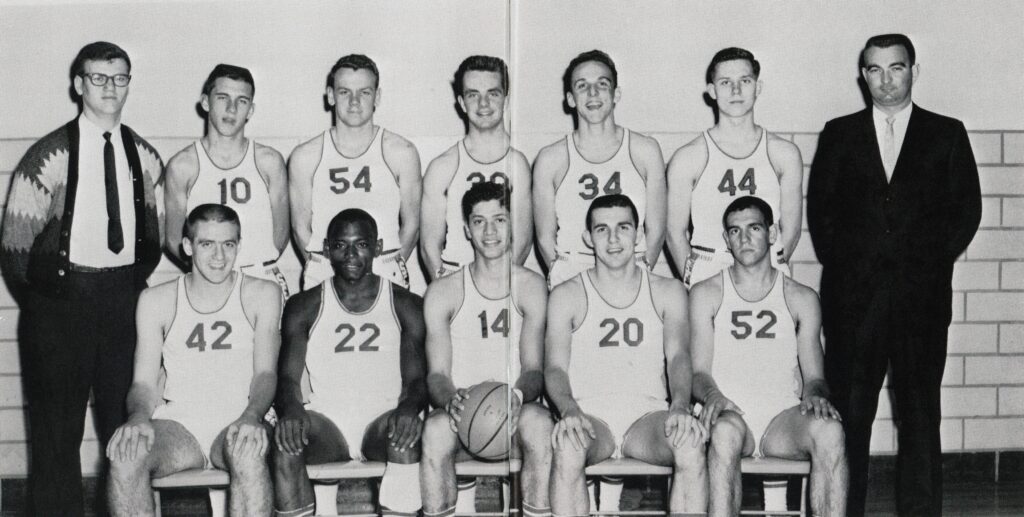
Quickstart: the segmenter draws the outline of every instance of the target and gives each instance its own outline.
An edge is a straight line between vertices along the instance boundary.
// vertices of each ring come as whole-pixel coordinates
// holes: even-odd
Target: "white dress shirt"
[[[135,263],[135,215],[131,175],[119,124],[110,130],[116,165],[117,183],[124,247],[119,253],[113,253],[108,247],[107,233],[108,223],[106,200],[103,129],[97,126],[84,115],[78,117],[79,135],[78,177],[70,239],[70,259],[72,263],[89,267],[102,268],[121,266]]]
[[[895,119],[893,124],[894,138],[894,145],[896,160],[892,163],[894,167],[899,155],[905,136],[911,113],[913,104],[908,104],[905,108],[893,115]],[[879,152],[883,159],[883,165],[885,165],[885,133],[888,125],[886,119],[890,116],[881,111],[876,106],[872,110],[874,126]],[[886,174],[887,180],[891,180],[893,170],[886,167]]]

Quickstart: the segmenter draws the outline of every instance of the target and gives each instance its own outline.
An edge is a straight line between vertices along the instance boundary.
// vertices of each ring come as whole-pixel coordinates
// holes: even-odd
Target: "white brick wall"
[[[954,269],[952,320],[949,335],[949,354],[943,379],[941,436],[944,451],[1024,449],[1024,132],[974,131],[970,133],[974,153],[979,164],[983,193],[982,229]],[[17,305],[0,282],[0,476],[20,476],[26,474],[25,416],[16,339]],[[897,446],[888,391],[882,391],[871,443],[875,453],[893,453]],[[821,271],[814,254],[806,229],[793,256],[794,278],[817,289]],[[35,138],[0,140],[0,203],[4,203],[11,171]],[[82,448],[84,473],[96,473],[100,454],[90,420]],[[818,138],[814,131],[783,134],[799,147],[806,167],[812,162]],[[562,136],[555,133],[517,135],[517,144],[531,159],[540,147]],[[451,144],[453,137],[414,139],[424,164]],[[652,133],[662,145],[666,159],[680,146],[697,135],[693,133]],[[166,159],[189,143],[191,138],[173,137],[149,139]],[[293,147],[311,134],[265,141],[287,156]],[[283,270],[293,286],[298,286],[298,260],[288,251],[283,262]],[[170,278],[178,273],[166,260],[153,278]],[[418,278],[413,281],[422,289],[422,277],[412,268]]]

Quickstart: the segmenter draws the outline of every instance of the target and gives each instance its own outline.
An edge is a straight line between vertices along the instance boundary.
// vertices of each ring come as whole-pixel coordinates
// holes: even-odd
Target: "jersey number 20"
[[[231,344],[224,341],[232,331],[230,323],[223,321],[217,321],[210,326],[211,331],[222,330],[212,343],[210,348],[213,350],[224,350],[231,349]],[[197,348],[200,352],[205,351],[207,344],[204,327],[204,323],[198,323],[185,341],[188,348]]]
[[[363,190],[365,192],[370,192],[372,185],[370,178],[370,171],[369,166],[364,166],[356,175],[354,179],[350,181],[346,175],[349,171],[348,167],[333,168],[329,169],[329,178],[332,184],[330,188],[335,194],[342,194],[348,191],[352,187]]]
[[[376,324],[370,323],[365,323],[358,329],[361,334],[369,333],[358,347],[358,351],[378,351],[379,347],[371,344],[382,334],[379,328]],[[343,335],[341,339],[335,348],[335,352],[351,352],[356,350],[356,346],[348,344],[354,337],[357,332],[353,325],[346,323],[342,323],[336,328],[336,332]]]
[[[642,343],[644,336],[644,329],[642,321],[636,318],[629,318],[620,324],[619,321],[613,318],[607,318],[601,321],[600,326],[603,329],[610,326],[609,332],[599,341],[599,347],[604,347],[619,346],[619,342],[616,338],[621,328],[621,339],[629,346],[636,347]]]
[[[754,168],[748,168],[740,180],[738,184],[735,182],[733,169],[728,169],[723,176],[718,186],[718,192],[727,193],[731,196],[736,196],[737,190],[747,192],[751,195],[755,195],[756,191],[756,184],[754,176]]]

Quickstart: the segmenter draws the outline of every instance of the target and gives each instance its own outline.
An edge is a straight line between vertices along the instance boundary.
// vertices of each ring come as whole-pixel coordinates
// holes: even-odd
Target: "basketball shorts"
[[[610,430],[615,441],[612,458],[622,458],[622,446],[632,426],[643,417],[653,412],[667,410],[669,406],[667,401],[645,396],[611,396],[577,401],[583,412],[605,423]]]
[[[713,276],[734,263],[734,259],[728,249],[714,249],[701,246],[693,245],[683,271],[683,282],[686,287],[690,288],[697,283]],[[791,276],[791,267],[784,261],[782,248],[773,246],[770,255],[772,265],[780,270],[787,276]]]
[[[216,438],[225,428],[240,417],[245,408],[245,404],[232,406],[221,404],[212,404],[188,402],[167,401],[155,409],[151,419],[169,420],[177,422],[183,426],[197,441],[206,461],[205,468],[212,468],[211,459],[211,449]]]
[[[548,276],[548,290],[552,290],[560,284],[591,268],[595,267],[595,256],[586,254],[563,254],[559,253],[551,267]],[[647,262],[644,253],[637,253],[635,256],[636,263],[641,266],[647,268],[649,272],[651,268]]]
[[[244,274],[258,278],[272,281],[278,284],[281,288],[283,296],[286,300],[290,296],[290,292],[287,281],[278,266],[276,259],[258,264],[253,264],[240,267],[239,270]]]
[[[382,398],[371,403],[368,399],[362,403],[349,405],[335,404],[330,401],[315,399],[304,406],[307,411],[314,411],[323,415],[337,427],[348,445],[350,454],[353,459],[363,461],[367,460],[362,453],[362,446],[368,426],[376,419],[383,414],[394,409],[397,405],[397,400]]]
[[[385,279],[404,288],[409,288],[409,275],[404,258],[400,255],[400,250],[395,249],[387,252],[375,258],[373,262],[373,272]],[[302,289],[307,290],[316,286],[334,275],[329,259],[321,254],[312,252],[309,259],[306,263],[302,280]]]

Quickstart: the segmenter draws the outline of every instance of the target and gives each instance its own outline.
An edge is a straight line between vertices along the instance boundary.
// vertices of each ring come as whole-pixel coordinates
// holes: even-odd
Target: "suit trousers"
[[[80,451],[90,390],[93,394],[94,421],[101,450],[114,432],[125,420],[125,400],[131,383],[136,340],[135,311],[138,295],[133,282],[133,266],[88,272],[68,271],[68,296],[58,299],[29,290],[22,304],[19,331],[23,374],[28,406],[30,448],[29,487],[33,516],[75,516],[84,514]]]
[[[896,499],[900,516],[942,515],[942,465],[940,435],[940,388],[946,357],[948,320],[931,320],[915,313],[901,297],[904,293],[893,288],[889,282],[876,289],[865,309],[858,317],[834,311],[831,322],[826,322],[826,378],[832,390],[834,402],[843,418],[850,477],[848,516],[864,515],[867,489],[871,431],[884,378],[889,369],[898,431]]]

